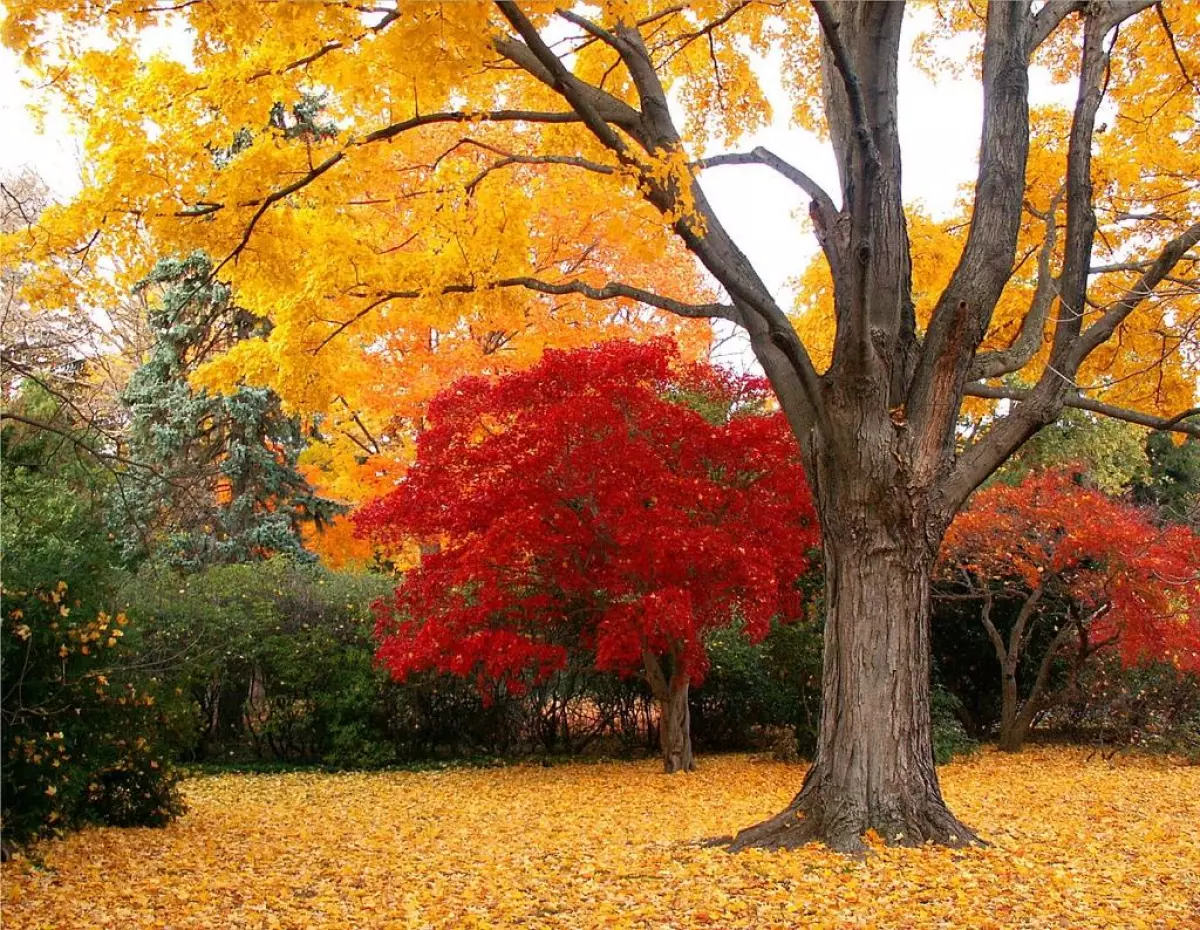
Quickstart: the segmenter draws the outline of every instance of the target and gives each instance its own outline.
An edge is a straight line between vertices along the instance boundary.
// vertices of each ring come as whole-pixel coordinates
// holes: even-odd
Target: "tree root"
[[[853,856],[864,857],[868,848],[862,836],[873,828],[887,845],[915,847],[930,843],[949,847],[984,846],[989,845],[953,816],[939,799],[930,799],[924,804],[869,812],[860,805],[847,803],[833,804],[806,790],[798,796],[787,809],[769,819],[740,831],[725,847],[732,853],[751,848],[772,850],[797,848],[812,842],[821,842],[833,850]]]

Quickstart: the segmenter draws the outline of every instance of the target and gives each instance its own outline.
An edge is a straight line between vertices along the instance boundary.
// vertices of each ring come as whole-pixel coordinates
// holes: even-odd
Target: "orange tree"
[[[999,663],[1001,688],[1000,749],[1019,750],[1036,718],[1062,698],[1090,657],[1108,648],[1118,652],[1125,666],[1159,662],[1190,673],[1200,669],[1200,539],[1185,526],[1156,527],[1147,512],[1079,484],[1069,471],[1053,470],[1030,476],[1017,485],[996,484],[980,492],[952,524],[945,537],[936,597],[967,600],[980,605],[980,619]],[[1067,668],[1065,688],[1055,689],[1055,662],[1062,660]]]
[[[346,390],[385,397],[440,375],[427,346],[449,340],[486,368],[485,349],[526,332],[580,341],[589,325],[664,326],[669,318],[723,319],[744,330],[800,446],[823,529],[827,591],[824,710],[815,762],[794,802],[777,817],[741,833],[735,847],[789,845],[817,838],[851,851],[870,827],[892,842],[961,844],[975,837],[943,804],[929,742],[929,582],[944,531],[975,488],[1067,405],[1193,434],[1196,303],[1196,122],[1200,29],[1195,5],[1128,0],[1103,5],[1061,0],[935,7],[932,30],[910,52],[936,68],[939,49],[971,50],[963,74],[982,83],[983,115],[976,180],[953,223],[932,223],[902,202],[899,121],[902,5],[744,0],[603,0],[584,6],[530,2],[394,4],[115,0],[101,8],[75,0],[11,4],[3,34],[87,127],[88,183],[72,204],[46,211],[35,235],[13,246],[48,272],[25,283],[30,300],[60,304],[75,282],[64,270],[108,253],[117,268],[149,264],[138,250],[186,251],[203,241],[244,305],[273,319],[271,335],[208,367],[215,384],[244,377],[276,384],[287,402],[333,411]],[[699,176],[732,166],[777,172],[807,194],[829,286],[790,317],[709,205]],[[775,51],[796,121],[827,136],[839,171],[835,191],[762,148],[738,151],[738,140],[770,118],[754,62]],[[1072,107],[1030,107],[1032,65],[1077,92]],[[148,54],[165,35],[183,47],[173,56]],[[73,249],[75,264],[40,260]],[[407,374],[397,383],[380,374],[395,364]],[[973,431],[959,430],[964,411],[976,415]]]

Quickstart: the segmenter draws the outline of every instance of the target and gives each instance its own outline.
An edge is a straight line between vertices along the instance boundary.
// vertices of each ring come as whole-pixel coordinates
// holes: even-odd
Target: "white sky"
[[[976,80],[945,77],[934,83],[924,72],[902,63],[900,78],[900,132],[904,157],[903,184],[906,201],[919,200],[935,215],[950,211],[962,185],[974,178],[982,111],[982,88]],[[807,196],[769,169],[753,166],[717,168],[705,173],[703,185],[719,216],[784,307],[789,309],[793,300],[785,282],[805,269],[817,246],[800,221],[807,213]],[[65,118],[50,111],[41,128],[27,107],[41,95],[24,84],[18,57],[0,46],[0,175],[32,166],[58,198],[68,198],[80,187],[81,148]],[[739,151],[763,145],[812,176],[838,199],[836,170],[831,150],[812,136],[789,125],[789,107],[779,82],[770,78],[764,66],[764,82],[777,116],[772,126],[742,141]],[[1034,103],[1070,103],[1074,88],[1055,86],[1035,73],[1033,77]],[[904,41],[908,44],[926,10],[907,17]],[[163,35],[148,45],[179,47],[181,35]]]

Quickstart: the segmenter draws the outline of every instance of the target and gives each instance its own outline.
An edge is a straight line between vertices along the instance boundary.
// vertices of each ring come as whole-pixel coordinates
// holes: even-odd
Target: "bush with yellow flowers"
[[[116,825],[161,825],[181,810],[175,775],[170,766],[175,715],[170,701],[165,709],[157,700],[153,681],[142,675],[132,651],[124,643],[129,624],[125,615],[92,610],[76,619],[84,604],[63,581],[50,589],[4,590],[2,646],[4,686],[2,756],[3,780],[3,832],[10,843],[92,822]]]

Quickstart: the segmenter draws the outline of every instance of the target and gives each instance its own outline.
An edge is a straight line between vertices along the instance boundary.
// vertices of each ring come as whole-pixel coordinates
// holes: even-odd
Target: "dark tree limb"
[[[561,123],[579,122],[580,118],[575,112],[552,112],[521,110],[497,110],[484,112],[454,111],[419,115],[378,129],[336,151],[295,181],[268,194],[259,200],[241,202],[237,206],[257,208],[247,224],[237,245],[212,271],[214,277],[231,261],[236,261],[249,243],[256,226],[271,206],[307,187],[344,160],[353,148],[390,140],[406,132],[428,125],[447,123],[466,123],[471,121]],[[226,208],[225,204],[207,203],[196,209],[186,210],[179,215],[190,217],[202,217]]]
[[[1122,322],[1150,295],[1158,284],[1165,280],[1193,246],[1200,242],[1200,222],[1196,222],[1177,237],[1165,245],[1158,255],[1145,269],[1139,279],[1103,316],[1084,331],[1073,351],[1070,360],[1072,368],[1076,368],[1096,349],[1110,338]]]
[[[747,153],[727,153],[701,159],[695,163],[697,167],[704,169],[728,165],[761,165],[772,169],[805,192],[817,205],[828,225],[833,226],[839,212],[831,196],[814,179],[761,145]]]
[[[113,462],[132,468],[146,471],[161,477],[153,466],[131,459],[116,452],[110,452],[99,449],[68,430],[47,422],[7,411],[0,411],[0,421],[10,421],[20,423],[33,429],[59,436],[100,463]]]
[[[1095,413],[1159,431],[1171,431],[1193,436],[1200,437],[1200,425],[1187,422],[1190,418],[1200,415],[1200,407],[1193,407],[1171,417],[1161,417],[1143,413],[1092,399],[1078,394],[1066,396],[1063,406]],[[1026,402],[1033,398],[1034,391],[978,384],[970,384],[965,391],[968,396]]]
[[[856,140],[864,161],[879,166],[880,155],[876,145],[860,80],[839,32],[839,24],[828,2],[824,0],[812,0],[812,6],[818,19],[824,39],[830,50],[832,58],[848,99]]]
[[[625,142],[609,124],[613,115],[602,112],[617,104],[618,115],[622,115],[629,123],[625,128],[636,136],[642,121],[624,113],[636,114],[636,112],[610,95],[582,81],[573,75],[546,44],[533,25],[513,0],[496,0],[496,6],[520,36],[523,44],[511,39],[495,39],[498,50],[532,75],[550,86],[566,100],[596,138],[626,163],[633,163]]]
[[[1005,349],[977,355],[969,375],[969,380],[995,378],[1020,370],[1034,357],[1040,345],[1050,309],[1058,293],[1058,279],[1053,275],[1052,263],[1057,242],[1057,211],[1061,198],[1061,192],[1053,198],[1045,217],[1045,237],[1039,253],[1036,285],[1029,309],[1023,319],[1018,333]]]
[[[1070,399],[1071,406],[1100,403],[1078,397],[1074,378],[1083,357],[1078,352],[1087,297],[1086,290],[1096,226],[1091,175],[1091,151],[1097,110],[1102,100],[1110,50],[1104,46],[1108,34],[1125,19],[1152,5],[1140,1],[1090,5],[1084,11],[1084,43],[1079,84],[1068,149],[1066,187],[1066,232],[1062,270],[1059,276],[1059,305],[1049,362],[1038,383],[1011,413],[997,421],[985,435],[970,445],[948,469],[948,474],[936,490],[937,507],[947,522],[972,492],[1038,430],[1055,419]],[[1018,4],[990,4],[987,12],[1010,9]],[[937,393],[925,395],[925,403],[935,402]],[[970,393],[977,396],[982,386],[973,385]],[[925,354],[928,358],[931,344],[927,338]],[[979,339],[987,332],[985,319]],[[1123,419],[1141,415],[1126,412]],[[966,383],[955,395],[961,398]],[[1156,429],[1158,423],[1142,423]],[[977,189],[977,212],[981,200]],[[946,429],[953,429],[952,419]]]
[[[946,440],[952,433],[963,386],[967,380],[973,357],[984,337],[994,309],[1009,278],[1016,253],[1025,188],[1026,163],[1029,144],[1028,11],[1025,3],[997,3],[988,5],[983,61],[984,113],[973,212],[965,246],[950,281],[935,307],[908,398],[910,428],[919,447],[918,471],[930,475],[941,468],[950,451]]]
[[[304,67],[337,50],[353,46],[365,38],[383,31],[400,17],[400,12],[397,8],[387,12],[378,23],[372,26],[366,31],[352,37],[348,41],[332,40],[326,43],[313,52],[286,64],[275,70],[262,70],[250,76],[247,81],[252,82],[273,74],[283,74],[295,69]]]
[[[1087,5],[1086,0],[1048,0],[1030,22],[1026,46],[1027,54],[1031,55],[1070,14],[1085,9]]]
[[[819,376],[798,336],[745,255],[737,247],[709,205],[700,186],[692,180],[691,191],[703,234],[692,215],[673,219],[674,231],[731,296],[740,325],[744,326],[773,386],[789,400],[784,406],[796,435],[805,442],[812,424],[826,418]],[[675,188],[685,179],[661,181],[648,175],[613,128],[606,123],[594,93],[610,96],[571,75],[513,0],[498,0],[497,5],[522,41],[496,39],[508,57],[562,96],[596,138],[625,163],[641,172],[648,201],[663,214],[675,213],[682,192]],[[636,125],[622,126],[648,153],[656,155],[679,149],[681,140],[671,116],[666,94],[637,26],[620,25],[606,32],[606,39],[619,52],[638,93],[641,109]]]
[[[720,303],[702,304],[691,304],[618,282],[610,282],[598,288],[581,281],[550,282],[523,276],[502,279],[478,285],[468,283],[447,285],[432,293],[443,295],[475,293],[490,290],[519,287],[539,293],[554,295],[577,294],[596,301],[627,299],[683,317],[695,319],[722,319],[744,326],[742,317],[735,306]],[[335,329],[321,341],[313,351],[314,356],[343,332],[381,306],[392,301],[406,299],[410,300],[428,296],[431,292],[411,289],[385,291],[377,294],[373,300],[350,318],[336,325]]]

